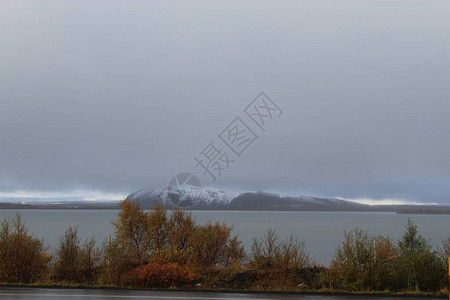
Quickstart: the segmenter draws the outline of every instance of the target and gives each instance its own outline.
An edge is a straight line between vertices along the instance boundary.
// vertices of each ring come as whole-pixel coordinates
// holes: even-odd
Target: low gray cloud
[[[7,1],[0,15],[0,163],[0,192],[27,191],[60,192],[84,189],[125,194],[144,187],[165,185],[174,174],[184,171],[196,173],[205,184],[254,190],[274,190],[353,198],[400,198],[412,201],[449,203],[450,169],[449,156],[450,100],[450,12],[448,2],[398,1],[330,1],[232,2],[98,1],[65,2],[57,1]],[[244,118],[243,109],[262,89],[283,109],[284,114],[271,125],[216,182],[211,184],[192,159],[237,116]]]

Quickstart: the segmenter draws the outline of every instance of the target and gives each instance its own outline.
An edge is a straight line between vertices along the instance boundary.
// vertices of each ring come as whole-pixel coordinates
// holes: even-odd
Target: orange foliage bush
[[[125,274],[122,280],[123,285],[134,287],[146,288],[159,287],[157,288],[179,287],[187,284],[193,281],[195,277],[193,272],[189,267],[175,263],[160,264],[160,263],[151,262],[145,265],[140,266]]]

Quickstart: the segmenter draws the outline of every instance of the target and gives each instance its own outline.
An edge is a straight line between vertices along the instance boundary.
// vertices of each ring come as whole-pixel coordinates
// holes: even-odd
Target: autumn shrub
[[[126,251],[126,256],[138,264],[145,263],[149,255],[151,247],[148,231],[149,225],[148,215],[141,207],[137,201],[132,201],[128,199],[122,201],[120,205],[121,210],[119,213],[119,219],[113,222],[113,224],[115,229],[116,239],[120,247],[121,251]]]
[[[337,248],[334,259],[332,261],[328,273],[329,287],[337,289],[362,291],[360,290],[397,290],[401,289],[398,284],[400,274],[398,268],[399,258],[399,248],[391,238],[380,236],[374,236],[359,228],[356,228],[351,231],[344,233],[344,242]]]
[[[82,283],[93,284],[97,282],[100,274],[101,264],[101,251],[94,245],[96,244],[94,238],[86,240],[81,247],[79,253],[79,257],[78,280]]]
[[[337,249],[328,274],[328,285],[333,288],[347,290],[386,290],[406,292],[434,292],[445,286],[445,266],[439,252],[432,249],[432,245],[418,233],[417,227],[409,219],[404,234],[397,245],[389,238],[380,236],[376,237],[368,234],[367,232],[357,228],[350,232],[345,234],[344,242]]]
[[[262,239],[255,238],[252,245],[249,263],[249,268],[257,272],[259,278],[256,284],[265,286],[288,287],[294,287],[305,286],[301,274],[306,269],[310,267],[311,263],[305,244],[292,236],[284,241],[280,241],[278,236],[273,230],[269,230]]]
[[[368,289],[372,287],[372,279],[374,263],[374,255],[373,238],[365,231],[359,228],[355,228],[352,231],[344,233],[344,242],[337,249],[334,258],[331,263],[331,271],[334,276],[334,283],[337,288],[352,290],[357,290]]]
[[[163,207],[158,204],[156,204],[152,211],[147,214],[147,227],[145,232],[146,238],[148,241],[151,253],[157,250],[160,250],[168,247],[169,243],[169,236],[171,231],[169,222],[169,218],[165,207]]]
[[[242,246],[230,237],[232,228],[224,223],[214,223],[208,222],[207,224],[196,226],[192,237],[188,243],[188,249],[191,249],[190,265],[195,268],[205,272],[214,267],[221,266],[228,266],[233,261],[239,261],[243,252]]]
[[[57,281],[77,282],[78,278],[79,258],[80,247],[80,243],[77,232],[78,230],[77,226],[73,227],[69,226],[62,237],[60,237],[57,250],[56,251],[56,259],[55,263],[53,267],[53,279]]]
[[[379,236],[373,237],[374,255],[374,264],[372,274],[372,289],[381,291],[384,290],[390,290],[394,291],[398,290],[397,282],[400,275],[396,267],[399,256],[399,250],[397,245],[391,238],[387,237]]]
[[[69,226],[62,237],[60,238],[54,261],[52,273],[52,279],[59,282],[93,284],[97,282],[100,273],[101,265],[101,250],[96,247],[94,238],[87,239],[82,245],[78,237],[78,230],[77,226],[73,227]]]
[[[99,274],[99,283],[109,285],[116,286],[120,286],[123,277],[128,271],[132,270],[135,265],[133,265],[131,256],[129,258],[129,252],[122,248],[122,244],[115,239],[109,237],[103,244],[101,248],[101,258]]]
[[[174,263],[161,264],[159,263],[149,263],[138,267],[133,270],[126,273],[122,280],[122,285],[125,286],[141,288],[158,288],[181,287],[191,283],[195,277],[193,271],[187,266]]]
[[[126,283],[130,285],[141,286],[144,279],[142,272],[151,277],[150,266],[157,266],[161,272],[172,266],[188,266],[192,276],[206,278],[211,275],[212,270],[216,271],[221,268],[233,269],[240,269],[246,256],[241,241],[231,235],[232,228],[224,223],[215,223],[197,224],[188,211],[174,210],[169,214],[164,207],[157,205],[149,212],[144,211],[137,202],[127,199],[121,203],[121,210],[114,224],[116,235],[113,242],[103,246],[101,281],[111,284],[115,282]],[[116,263],[110,263],[115,259]]]
[[[171,248],[175,249],[178,251],[184,251],[188,249],[189,243],[193,236],[196,223],[191,213],[183,210],[173,210],[170,216],[168,221],[169,241]]]
[[[16,214],[15,218],[9,218],[5,219],[1,222],[0,235],[0,282],[17,283],[29,283],[43,279],[48,269],[48,265],[51,259],[44,246],[43,240],[37,238],[30,234],[23,221],[20,214]]]

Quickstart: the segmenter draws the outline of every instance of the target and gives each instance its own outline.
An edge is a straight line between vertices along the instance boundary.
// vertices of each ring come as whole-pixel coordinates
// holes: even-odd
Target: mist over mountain
[[[165,205],[169,207],[187,207],[197,209],[226,209],[249,210],[293,210],[316,211],[328,210],[333,211],[354,211],[367,210],[371,206],[350,201],[331,198],[322,198],[305,196],[291,197],[282,196],[278,194],[268,193],[259,191],[255,192],[241,192],[209,188],[203,189],[200,193],[193,191],[189,188],[185,189],[170,190],[166,189],[146,189],[130,194],[127,198],[134,201],[139,201],[142,206],[146,208],[151,208],[157,203]]]

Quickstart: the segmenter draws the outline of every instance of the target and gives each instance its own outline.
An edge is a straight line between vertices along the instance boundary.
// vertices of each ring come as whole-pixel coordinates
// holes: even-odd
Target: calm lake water
[[[418,226],[420,233],[435,245],[441,245],[441,241],[450,235],[450,215],[398,215],[394,213],[327,212],[272,212],[250,211],[192,211],[193,216],[200,222],[213,221],[224,221],[234,226],[234,233],[238,235],[248,251],[251,247],[252,237],[262,237],[269,228],[274,228],[281,238],[288,238],[291,234],[305,242],[312,258],[317,262],[323,264],[328,264],[333,257],[335,249],[343,240],[344,232],[357,227],[363,228],[371,233],[389,236],[395,239],[400,238],[404,231],[404,227],[409,216]],[[10,216],[14,216],[16,212],[20,212],[25,220],[30,231],[43,238],[48,245],[55,246],[69,224],[79,226],[79,236],[83,239],[94,236],[100,244],[108,235],[114,232],[111,223],[117,216],[118,211],[112,210],[43,210],[0,210],[0,219]]]

